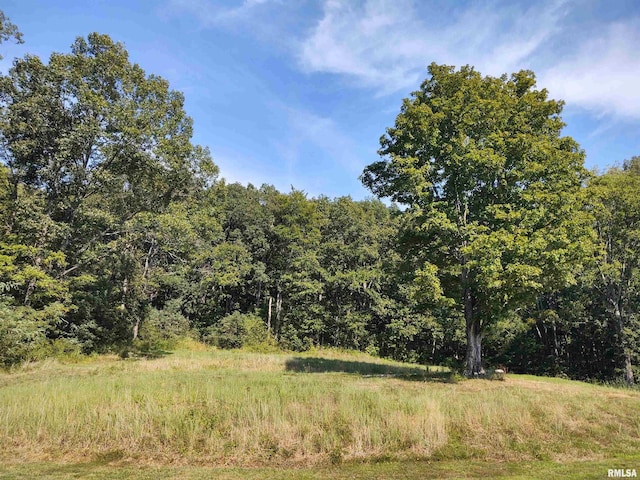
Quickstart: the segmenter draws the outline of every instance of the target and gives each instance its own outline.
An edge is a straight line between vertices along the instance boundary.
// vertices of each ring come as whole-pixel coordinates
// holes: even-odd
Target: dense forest
[[[225,183],[206,148],[192,144],[192,122],[185,112],[183,95],[129,61],[125,47],[102,34],[75,41],[69,53],[53,53],[47,63],[34,55],[15,59],[11,70],[0,78],[0,364],[6,366],[51,355],[111,352],[127,355],[167,348],[180,337],[191,337],[221,347],[283,348],[300,352],[319,345],[353,349],[406,361],[446,365],[480,375],[484,365],[508,367],[511,371],[633,383],[640,355],[640,158],[610,160],[618,166],[598,175],[583,168],[585,154],[573,139],[561,136],[563,103],[548,99],[546,90],[537,90],[531,71],[498,78],[484,77],[470,67],[430,66],[428,79],[403,104],[394,126],[381,138],[380,160],[366,168],[361,179],[374,195],[392,200],[309,197],[302,191],[281,192],[267,184],[259,187]],[[17,29],[2,15],[1,40],[22,40]]]

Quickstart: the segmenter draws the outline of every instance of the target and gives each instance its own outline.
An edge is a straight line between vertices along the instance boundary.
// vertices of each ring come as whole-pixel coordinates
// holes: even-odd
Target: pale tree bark
[[[136,318],[135,322],[133,326],[133,340],[135,341],[137,339],[139,330],[140,323],[140,319],[137,315]]]
[[[280,289],[278,288],[277,292],[276,301],[276,321],[275,330],[277,333],[281,325],[282,300],[282,293]]]
[[[631,356],[627,349],[625,352],[625,380],[628,385],[633,385],[635,382],[634,375],[632,367]]]
[[[126,304],[127,302],[127,296],[129,285],[128,279],[126,276],[123,281],[122,288],[122,295],[120,309],[124,315],[128,315],[127,311],[128,311]],[[140,317],[136,315],[135,321],[132,327],[132,340],[135,341],[138,336],[140,324]]]

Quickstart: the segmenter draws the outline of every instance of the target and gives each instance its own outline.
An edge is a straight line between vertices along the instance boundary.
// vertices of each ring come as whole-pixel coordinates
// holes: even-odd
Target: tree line
[[[192,122],[184,110],[184,97],[165,81],[130,62],[125,47],[103,34],[76,39],[69,53],[53,53],[47,63],[32,54],[18,59],[0,82],[0,362],[6,366],[47,355],[155,349],[188,335],[221,347],[285,348],[298,351],[321,345],[348,348],[408,361],[447,364],[472,376],[484,374],[483,364],[504,365],[515,371],[633,382],[640,348],[638,333],[638,269],[640,233],[640,159],[635,157],[599,176],[583,168],[584,153],[573,139],[562,135],[562,103],[549,99],[546,90],[537,90],[533,73],[524,71],[498,78],[484,77],[473,69],[431,65],[428,79],[404,102],[395,123],[381,139],[381,160],[366,167],[361,180],[376,196],[392,198],[390,206],[376,199],[309,197],[301,191],[280,192],[272,186],[228,184],[220,176],[207,148],[192,144]],[[22,40],[17,29],[2,15],[2,39]]]

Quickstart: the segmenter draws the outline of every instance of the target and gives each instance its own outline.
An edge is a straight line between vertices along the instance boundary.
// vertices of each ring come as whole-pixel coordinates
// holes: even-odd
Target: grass
[[[114,479],[130,478],[155,480],[161,478],[207,480],[214,478],[218,480],[258,480],[262,479],[281,480],[324,480],[328,478],[341,480],[436,479],[466,479],[505,478],[527,480],[560,478],[581,480],[607,478],[607,471],[611,468],[638,468],[638,457],[601,461],[581,461],[566,463],[544,462],[514,462],[502,463],[475,461],[440,461],[436,462],[420,461],[361,463],[353,463],[336,466],[322,466],[311,468],[270,468],[157,466],[134,466],[128,465],[115,467],[111,464],[98,462],[75,464],[16,464],[0,467],[0,478],[8,480],[12,479],[33,478],[54,480],[71,478]]]
[[[565,380],[509,375],[505,381],[473,380],[458,381],[447,370],[391,362],[359,354],[328,350],[292,355],[194,349],[173,352],[154,359],[94,358],[82,363],[64,364],[52,360],[24,366],[9,373],[0,374],[0,478],[154,478],[161,477],[186,478],[470,478],[488,476],[521,478],[565,476],[603,478],[608,468],[640,468],[640,392]]]

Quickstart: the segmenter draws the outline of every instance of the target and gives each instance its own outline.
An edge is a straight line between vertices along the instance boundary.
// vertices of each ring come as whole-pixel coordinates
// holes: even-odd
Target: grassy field
[[[362,354],[320,350],[303,354],[265,354],[191,349],[173,352],[154,359],[94,358],[81,363],[63,364],[53,360],[29,365],[0,376],[0,478],[480,478],[485,476],[519,478],[606,478],[608,468],[640,468],[640,392],[556,379],[509,375],[506,380],[458,380],[446,371],[385,361]]]

